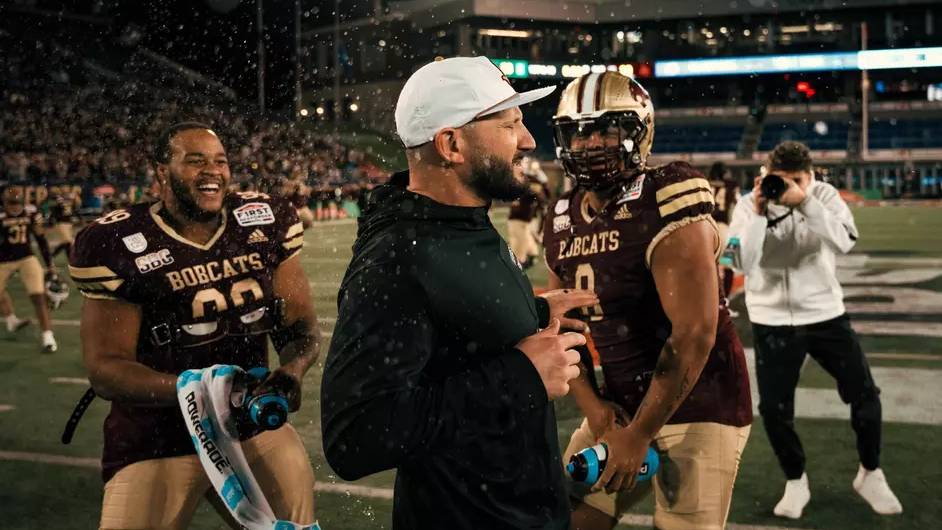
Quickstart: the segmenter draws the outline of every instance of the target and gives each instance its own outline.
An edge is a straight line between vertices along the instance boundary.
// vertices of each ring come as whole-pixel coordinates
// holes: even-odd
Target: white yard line
[[[619,523],[631,526],[653,528],[653,517],[648,515],[630,514],[626,514],[619,519]],[[802,530],[794,527],[787,527],[728,523],[725,529],[732,530]]]
[[[0,451],[0,460],[16,461],[64,465],[97,469],[101,467],[98,459],[39,453],[4,451]],[[393,500],[393,490],[389,488],[372,487],[353,484],[316,482],[315,491],[339,494],[346,494],[377,499]],[[653,519],[650,515],[628,514],[621,518],[619,522],[632,526],[653,527]],[[726,527],[730,530],[801,530],[793,527],[788,527],[729,523]]]
[[[96,458],[89,458],[50,454],[26,452],[6,451],[0,450],[0,460],[17,461],[64,465],[76,467],[95,468],[100,468],[100,459]]]
[[[352,484],[340,483],[331,483],[315,482],[315,490],[339,494],[351,494],[357,496],[393,500],[393,492],[392,488],[371,487]]]
[[[49,379],[49,383],[54,384],[66,384],[85,385],[89,385],[89,382],[87,378],[69,377],[53,377]]]
[[[315,221],[309,229],[310,230],[315,233],[318,226],[328,226],[345,225],[356,224],[356,218],[343,218],[345,219],[327,220]]]
[[[942,259],[929,257],[876,257],[864,254],[851,254],[837,257],[837,263],[839,267],[854,268],[862,268],[866,267],[877,268],[891,268],[895,266],[910,267],[942,267]]]
[[[12,405],[2,404],[0,404],[0,412],[6,412],[14,410],[16,407]]]
[[[853,329],[859,334],[866,335],[913,336],[942,338],[942,323],[934,322],[890,321],[875,321],[859,320],[851,319]]]
[[[937,384],[941,372],[937,370],[914,368],[870,367],[875,381],[882,391],[880,395],[884,422],[935,425],[942,425],[942,388]],[[796,392],[795,405],[796,416],[806,418],[850,419],[850,407],[841,401],[835,386],[831,389],[811,388],[798,388]],[[754,413],[758,414],[758,386],[755,378],[754,349],[748,348],[745,353],[749,371]]]
[[[926,354],[893,353],[868,353],[867,357],[871,359],[892,360],[908,360],[931,361],[942,361],[942,355]]]
[[[309,282],[309,287],[316,289],[327,289],[335,291],[339,290],[340,284],[340,280],[332,282]]]

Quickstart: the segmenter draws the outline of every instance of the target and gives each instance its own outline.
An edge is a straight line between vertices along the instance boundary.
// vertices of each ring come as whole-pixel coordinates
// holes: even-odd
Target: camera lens
[[[787,188],[787,186],[783,178],[776,174],[767,174],[761,181],[760,186],[763,196],[772,201],[778,200]]]

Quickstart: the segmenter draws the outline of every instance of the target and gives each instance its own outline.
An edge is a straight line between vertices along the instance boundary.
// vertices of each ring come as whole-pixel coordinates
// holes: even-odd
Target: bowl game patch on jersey
[[[265,225],[275,223],[275,216],[269,204],[258,202],[252,202],[243,205],[237,208],[233,212],[234,216],[238,224],[244,227],[248,226]]]

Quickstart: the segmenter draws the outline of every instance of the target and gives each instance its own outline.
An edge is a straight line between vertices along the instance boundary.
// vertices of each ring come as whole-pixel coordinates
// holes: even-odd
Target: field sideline
[[[862,237],[850,259],[842,261],[842,277],[853,297],[848,300],[855,323],[874,323],[862,340],[884,392],[885,425],[883,466],[906,511],[899,517],[879,517],[850,488],[857,465],[849,422],[826,416],[824,402],[837,396],[828,376],[810,362],[802,375],[801,391],[817,397],[799,406],[798,426],[808,453],[812,499],[802,520],[795,522],[772,517],[771,510],[784,484],[759,421],[755,424],[742,463],[730,519],[739,530],[762,528],[843,529],[935,529],[942,518],[942,500],[936,492],[942,477],[938,454],[942,448],[942,428],[931,406],[904,411],[905,400],[924,400],[942,408],[938,379],[942,366],[942,344],[932,331],[942,326],[942,305],[934,298],[942,293],[942,214],[938,208],[876,207],[854,209]],[[14,336],[0,330],[0,478],[0,527],[11,530],[43,528],[82,529],[96,528],[101,498],[101,484],[95,464],[100,451],[102,422],[108,406],[100,399],[89,409],[70,446],[60,445],[59,436],[73,405],[85,389],[78,342],[79,295],[75,291],[64,307],[53,314],[60,351],[53,355],[38,354],[38,333],[34,326]],[[292,420],[308,446],[318,482],[317,513],[324,530],[360,530],[390,528],[392,472],[375,475],[349,485],[335,477],[325,463],[320,442],[319,398],[322,359],[305,379],[305,404]],[[336,291],[350,255],[356,227],[351,220],[316,225],[308,231],[302,260],[311,280],[323,331],[329,334],[336,320]],[[560,441],[564,445],[580,418],[571,401],[557,402]],[[205,503],[190,528],[202,530],[224,528]],[[18,280],[12,280],[10,291],[20,317],[32,315]],[[638,507],[626,523],[650,527],[651,502]],[[733,306],[744,314],[736,321],[747,347],[752,344],[741,296]],[[538,267],[530,273],[535,285],[545,285],[545,272]],[[503,231],[506,209],[493,211],[494,223]],[[899,396],[899,406],[888,402],[889,396]]]

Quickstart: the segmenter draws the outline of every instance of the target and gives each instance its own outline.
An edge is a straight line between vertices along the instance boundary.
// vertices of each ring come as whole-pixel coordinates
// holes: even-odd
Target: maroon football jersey
[[[688,164],[679,162],[648,170],[623,189],[595,217],[591,216],[585,191],[579,188],[561,197],[547,213],[544,230],[547,265],[568,287],[594,290],[601,304],[583,311],[601,360],[607,396],[634,414],[648,388],[658,357],[671,332],[671,324],[663,310],[649,266],[654,247],[675,229],[697,220],[711,220],[713,198],[709,182]],[[716,302],[719,312],[717,339],[700,379],[668,423],[711,422],[740,426],[751,424],[751,402],[747,369],[742,347],[726,309],[721,306],[718,292]]]
[[[26,205],[18,215],[9,215],[0,208],[0,262],[18,261],[33,254],[30,239],[30,234],[43,234],[43,218],[32,205]]]
[[[230,194],[225,201],[224,220],[215,235],[204,245],[184,239],[160,216],[161,203],[135,205],[99,218],[78,234],[70,258],[70,274],[86,298],[122,300],[141,306],[142,318],[136,354],[139,362],[158,371],[173,374],[218,364],[231,364],[247,368],[267,365],[267,336],[277,312],[273,292],[273,273],[280,263],[302,250],[303,231],[294,209],[287,201],[252,192]],[[103,474],[106,481],[122,467],[141,460],[195,453],[179,407],[153,408],[113,402],[104,427]]]

